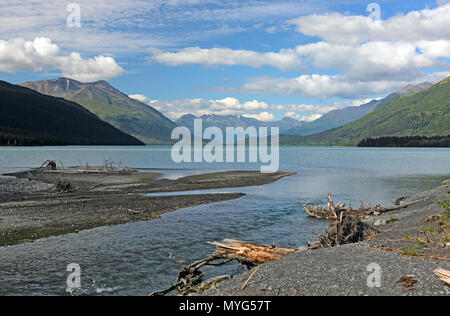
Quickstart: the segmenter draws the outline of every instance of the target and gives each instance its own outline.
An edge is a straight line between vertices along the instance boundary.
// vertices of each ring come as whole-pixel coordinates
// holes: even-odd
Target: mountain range
[[[61,98],[78,103],[101,119],[126,133],[134,136],[147,144],[160,144],[170,142],[170,136],[172,131],[176,126],[173,122],[158,111],[146,104],[133,99],[118,90],[105,81],[100,81],[92,83],[82,83],[72,79],[64,78],[50,80],[45,80],[34,82],[25,82],[20,85],[34,90],[43,94]]]
[[[149,105],[133,99],[113,87],[105,81],[90,83],[83,83],[67,78],[22,83],[18,87],[1,81],[0,99],[2,112],[0,124],[0,136],[4,139],[39,144],[131,144],[136,145],[144,143],[151,144],[171,143],[170,136],[173,129],[177,126],[186,126],[193,132],[194,120],[198,118],[202,119],[204,128],[215,126],[225,131],[226,127],[280,127],[281,143],[287,145],[355,145],[365,138],[388,136],[430,136],[450,134],[449,108],[450,92],[450,79],[448,78],[435,85],[428,83],[407,86],[389,95],[381,100],[375,100],[357,107],[350,107],[329,112],[314,122],[304,122],[287,117],[279,121],[265,122],[250,117],[239,115],[205,115],[198,117],[188,114],[173,122]]]
[[[425,136],[450,135],[450,77],[420,92],[413,94],[407,92],[412,90],[406,89],[406,94],[402,96],[398,96],[386,101],[375,109],[358,120],[344,126],[334,129],[308,136],[296,136],[288,135],[281,137],[280,143],[287,145],[355,145],[362,140],[369,137],[398,136]]]
[[[30,89],[0,81],[0,144],[5,145],[144,145],[141,141],[121,131],[100,119],[95,115],[76,103],[63,99],[41,94]]]
[[[417,93],[426,89],[433,85],[430,83],[426,82],[418,85],[409,85],[389,95],[385,98],[381,100],[372,100],[371,102],[358,106],[352,106],[331,111],[325,114],[320,118],[312,122],[306,123],[298,127],[296,127],[285,132],[288,135],[298,135],[305,136],[336,128],[354,122],[391,100],[404,95]]]
[[[203,127],[204,129],[210,127],[218,127],[225,132],[226,127],[244,127],[242,128],[253,127],[257,128],[262,127],[279,127],[281,133],[285,132],[295,127],[301,126],[305,123],[289,117],[286,117],[278,121],[266,122],[258,120],[257,119],[240,115],[204,115],[199,117],[189,114],[183,116],[175,122],[177,125],[186,127],[191,130],[191,133],[193,133],[194,121],[196,119],[202,119]]]

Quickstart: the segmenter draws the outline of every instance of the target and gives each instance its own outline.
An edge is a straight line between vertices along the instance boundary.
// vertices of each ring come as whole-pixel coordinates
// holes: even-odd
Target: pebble
[[[385,225],[387,224],[387,220],[383,219],[378,219],[380,220],[375,221],[374,226],[378,226]]]

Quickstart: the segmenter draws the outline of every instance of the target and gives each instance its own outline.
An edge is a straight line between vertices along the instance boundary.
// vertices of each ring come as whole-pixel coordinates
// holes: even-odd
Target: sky
[[[13,83],[67,77],[84,82],[106,80],[123,92],[156,108],[173,120],[185,114],[245,115],[267,121],[290,117],[306,121],[311,121],[334,109],[363,104],[375,98],[381,98],[403,86],[427,81],[433,83],[450,76],[450,0],[421,1],[381,0],[377,1],[321,0],[74,0],[1,0],[0,12],[0,79]]]

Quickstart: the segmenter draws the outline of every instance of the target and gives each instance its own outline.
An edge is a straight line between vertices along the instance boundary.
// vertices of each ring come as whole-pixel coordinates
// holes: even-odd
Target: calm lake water
[[[337,200],[359,206],[360,199],[366,203],[391,205],[399,197],[415,193],[439,185],[442,180],[450,178],[450,149],[410,149],[292,147],[280,149],[281,169],[299,173],[267,186],[218,190],[214,192],[241,192],[247,194],[242,199],[184,209],[164,215],[162,219],[148,222],[105,227],[68,235],[49,238],[32,243],[0,248],[0,295],[64,295],[67,275],[66,266],[71,263],[78,263],[82,269],[82,290],[75,294],[104,295],[146,295],[152,291],[162,289],[174,282],[180,265],[186,260],[200,259],[212,251],[214,247],[206,245],[206,241],[219,241],[225,238],[237,239],[285,246],[300,247],[315,239],[313,233],[322,233],[328,223],[306,217],[300,203],[325,203],[328,192],[332,192]],[[66,165],[100,165],[107,159],[128,167],[161,169],[165,177],[173,178],[196,173],[229,170],[259,170],[259,164],[175,164],[170,159],[170,147],[66,147],[44,148],[0,148],[0,174],[39,166],[47,159],[55,160]],[[240,267],[232,266],[219,271],[209,271],[215,274],[238,272]]]

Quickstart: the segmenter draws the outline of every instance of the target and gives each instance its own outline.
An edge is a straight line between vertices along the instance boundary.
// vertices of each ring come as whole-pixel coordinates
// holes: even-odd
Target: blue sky
[[[375,2],[380,9],[380,21],[369,20],[367,6],[374,1],[258,0],[239,1],[199,0],[111,0],[87,1],[26,0],[19,3],[13,0],[2,0],[0,12],[0,79],[15,83],[67,76],[82,81],[106,80],[122,91],[157,108],[174,120],[185,113],[204,114],[243,114],[266,120],[280,119],[287,116],[303,120],[312,120],[332,109],[361,104],[372,98],[381,97],[407,84],[427,81],[436,82],[450,75],[448,62],[450,57],[450,6],[446,0],[432,1],[410,1],[388,0]],[[67,5],[72,2],[81,8],[81,27],[69,27]]]

